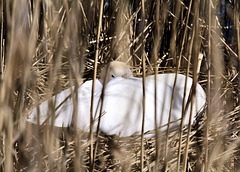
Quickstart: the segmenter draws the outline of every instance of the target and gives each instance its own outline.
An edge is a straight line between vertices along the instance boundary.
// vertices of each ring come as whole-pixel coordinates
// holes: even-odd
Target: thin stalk
[[[208,144],[209,130],[208,123],[209,125],[210,109],[211,106],[210,97],[211,99],[210,94],[211,73],[211,69],[210,71],[211,65],[211,21],[212,23],[211,18],[212,17],[211,10],[211,0],[210,0],[208,6],[208,55],[207,62],[208,66],[207,81],[207,111],[206,115],[207,117],[205,127],[205,145],[204,143],[205,151],[205,159],[204,163],[205,167],[205,172],[209,171],[208,170]]]
[[[4,15],[3,17],[4,13],[3,12],[3,1],[1,1],[0,8],[1,6],[0,12],[1,12],[0,16],[1,14],[0,19],[1,23],[0,34],[0,84],[1,84],[3,69],[3,57],[4,59],[3,54],[3,47],[4,49],[3,42],[3,27],[4,29],[3,24]]]
[[[170,108],[169,113],[167,129],[166,135],[165,150],[165,171],[167,170],[168,156],[167,158],[168,148],[168,136],[170,131],[170,127],[171,115],[173,105],[173,101],[176,89],[176,86],[177,76],[181,61],[181,55],[178,60],[177,66],[176,69],[176,73],[174,81],[172,93],[171,98]],[[170,41],[170,54],[175,58],[174,62],[176,59],[176,26],[177,22],[179,14],[180,14],[180,3],[181,2],[177,1],[176,8],[176,18],[174,18],[172,29],[172,34],[173,34]]]
[[[99,42],[101,31],[102,22],[103,12],[103,8],[104,0],[101,0],[100,7],[99,19],[98,28],[97,39],[96,50],[94,68],[94,73],[92,87],[91,99],[90,116],[90,171],[93,171],[94,165],[94,161],[93,154],[94,156],[93,145],[93,110],[94,96],[95,84],[97,72],[97,67],[99,51]]]
[[[175,16],[177,17],[174,17],[172,25],[171,37],[170,42],[170,55],[172,56],[173,60],[173,65],[176,65],[177,62],[176,53],[177,55],[176,51],[176,47],[177,31],[178,33],[177,28],[177,23],[179,22],[179,18],[181,9],[181,5],[179,0],[175,1],[176,4],[174,5],[176,5],[175,8]]]
[[[199,25],[199,4],[197,0],[194,4],[194,18],[193,37],[193,41],[194,39],[193,45],[194,45],[192,50],[194,59],[193,60],[193,81],[191,91],[192,89],[192,94],[190,94],[191,98],[191,108],[188,126],[187,138],[186,142],[185,151],[183,162],[183,170],[187,170],[187,163],[189,147],[191,127],[191,124],[193,112],[193,106],[195,98],[196,92],[196,88],[198,77],[198,67],[199,47]],[[186,107],[185,111],[186,113],[186,109],[187,109]]]
[[[143,106],[142,123],[141,138],[141,161],[140,159],[141,163],[141,172],[144,170],[144,156],[143,158],[144,154],[144,132],[145,116],[145,82],[146,72],[145,55],[145,50],[144,41],[145,43],[144,35],[142,35],[142,66],[143,72],[142,76],[143,94],[142,104]],[[141,1],[142,9],[142,21],[144,25],[143,28],[145,25],[145,13],[144,0]]]
[[[159,42],[160,34],[159,14],[160,12],[160,2],[157,0],[156,3],[156,31],[155,36],[156,34],[156,39],[154,41],[154,74],[155,87],[154,88],[155,98],[154,96],[155,110],[155,129],[156,147],[156,158],[155,171],[158,171],[159,152],[159,140],[158,127],[157,110],[157,76],[158,70],[157,63],[159,47],[160,41]]]
[[[195,98],[196,85],[196,81],[193,80],[192,92],[191,101],[190,115],[189,120],[188,128],[187,137],[185,150],[185,154],[183,162],[183,171],[187,171],[187,161],[188,155],[189,143],[190,139],[191,125],[191,121],[193,114],[193,102]]]
[[[239,29],[240,31],[239,26],[239,5],[240,5],[239,1],[234,1],[234,4],[236,3],[236,5],[234,5],[234,14],[235,22],[236,29],[237,43],[237,47],[238,53],[237,51],[238,59],[238,71],[239,73],[240,61],[240,40]],[[239,161],[235,159],[235,163],[238,164],[239,162]],[[236,153],[235,155],[236,157],[240,155],[239,153]],[[238,75],[238,81],[240,81],[240,75]],[[237,169],[239,166],[240,165],[236,165],[235,169]],[[240,97],[239,95],[239,91],[238,93],[238,101]],[[239,83],[238,85],[238,90],[239,88]],[[238,103],[239,105],[239,102]]]
[[[177,169],[178,171],[180,170],[181,150],[182,137],[183,133],[182,132],[184,117],[186,114],[186,110],[189,106],[188,102],[185,107],[185,105],[187,84],[190,68],[190,61],[192,56],[192,52],[190,51],[192,51],[194,36],[193,37],[194,33],[194,30],[192,36],[192,37],[189,47],[189,52],[190,52],[188,56],[188,64],[186,73],[186,77],[184,91],[183,101],[182,114],[182,118],[180,126],[179,137],[178,157],[178,162],[177,166],[178,165]]]
[[[107,67],[107,71],[103,81],[103,86],[101,95],[100,99],[101,103],[100,106],[100,110],[99,114],[97,128],[96,133],[96,137],[97,139],[99,135],[99,134],[101,119],[103,112],[102,114],[103,109],[104,99],[104,95],[107,82],[107,75],[109,72],[109,64]],[[93,156],[93,161],[94,161],[96,156],[97,154],[97,149],[99,141],[98,138],[97,141],[96,140]],[[94,168],[94,162],[93,163],[93,170]]]
[[[185,105],[186,93],[187,83],[187,79],[189,71],[190,65],[191,54],[190,56],[189,54],[188,59],[187,75],[186,77],[184,91],[182,107],[182,118],[179,131],[179,142],[178,153],[177,168],[177,172],[180,170],[181,151],[182,135],[182,131],[184,120],[185,112],[184,114],[185,108],[184,109]],[[181,44],[180,59],[181,59],[183,51],[185,40],[185,38],[186,36],[188,23],[191,10],[192,4],[192,0],[191,0],[189,4],[188,12],[187,16],[186,21],[184,32],[182,46]],[[190,53],[191,51],[191,49],[193,48],[190,48]],[[193,37],[192,40],[193,42]],[[192,43],[191,46],[192,47]]]

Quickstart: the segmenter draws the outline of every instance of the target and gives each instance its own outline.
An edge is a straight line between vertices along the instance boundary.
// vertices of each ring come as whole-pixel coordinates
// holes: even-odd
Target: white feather
[[[115,134],[123,136],[129,136],[135,133],[139,134],[141,132],[142,120],[142,78],[131,78],[115,77],[107,83],[105,90],[103,106],[103,111],[106,113],[101,117],[100,130],[110,135]],[[168,123],[169,112],[175,74],[157,74],[157,115],[158,125],[164,125]],[[86,130],[90,124],[90,115],[91,97],[92,81],[86,81],[78,90],[78,101],[77,122],[78,130]],[[70,125],[72,121],[72,116],[74,107],[73,104],[73,100],[70,95],[74,87],[72,87],[64,91],[53,97],[54,101],[56,98],[56,108],[65,99],[69,96],[68,100],[55,112],[56,118],[53,125],[60,127],[66,127]],[[154,120],[155,120],[154,85],[155,85],[154,76],[146,77],[146,88],[145,107],[146,107],[144,132],[155,129],[155,125]],[[183,97],[186,76],[179,74],[178,75],[171,116],[171,121],[181,118]],[[200,109],[204,106],[206,99],[205,93],[202,87],[197,83],[195,99],[194,100],[193,116],[195,116]],[[101,80],[96,80],[94,99],[94,111],[96,115],[95,120],[100,113],[100,107],[98,108],[98,103],[100,100],[102,87]],[[39,105],[40,113],[39,112],[40,120],[41,125],[47,118],[49,113],[48,100]],[[30,113],[28,121],[33,123],[37,123],[37,108],[34,108]],[[189,95],[192,83],[192,79],[188,77],[186,101]],[[184,122],[184,126],[188,124],[190,112],[190,107],[189,105]],[[179,121],[170,125],[171,127],[179,125]],[[51,117],[46,124],[51,125]],[[94,125],[94,131],[96,131],[97,121]]]

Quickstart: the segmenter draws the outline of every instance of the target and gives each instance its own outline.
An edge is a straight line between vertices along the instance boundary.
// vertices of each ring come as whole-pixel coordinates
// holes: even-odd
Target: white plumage
[[[135,133],[138,134],[141,132],[142,122],[142,100],[143,96],[142,83],[142,78],[137,78],[133,77],[129,69],[124,63],[118,62],[111,62],[108,71],[104,69],[102,76],[107,75],[108,82],[105,89],[103,105],[103,112],[105,112],[101,118],[100,130],[110,135],[115,134],[122,136],[129,136]],[[167,124],[168,120],[175,74],[157,74],[157,122],[159,126]],[[79,130],[87,130],[90,124],[90,114],[91,98],[92,80],[85,82],[78,90],[77,119],[76,123]],[[69,96],[74,88],[73,87],[64,91],[53,97],[54,101],[56,98],[56,107],[64,101],[68,97],[67,101],[62,104],[56,111],[54,125],[58,127],[66,127],[70,125],[72,120],[73,109],[74,109],[72,96]],[[145,105],[146,109],[145,116],[145,121],[144,132],[155,129],[155,94],[154,90],[155,84],[154,76],[148,76],[146,79],[146,90]],[[171,116],[171,121],[173,121],[181,118],[182,114],[182,106],[185,82],[186,77],[184,75],[178,74]],[[202,87],[197,83],[196,89],[196,93],[193,106],[193,117],[203,107],[206,101],[206,96]],[[100,104],[99,104],[102,91],[102,80],[96,80],[94,96],[94,106],[95,118],[96,120],[100,113]],[[39,105],[40,114],[39,112],[40,124],[41,124],[46,120],[49,115],[48,100]],[[37,108],[34,108],[30,113],[28,121],[33,123],[37,123]],[[191,89],[192,83],[192,79],[188,77],[186,97],[186,103]],[[190,112],[190,107],[189,105],[184,122],[184,126],[188,124]],[[179,125],[180,121],[170,124],[171,127]],[[97,122],[93,126],[94,131],[96,132]],[[51,118],[49,118],[47,124],[51,124]]]

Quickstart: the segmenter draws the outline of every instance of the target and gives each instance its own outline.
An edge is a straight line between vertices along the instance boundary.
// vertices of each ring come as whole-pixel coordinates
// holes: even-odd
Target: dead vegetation
[[[240,3],[236,1],[208,1],[204,0],[196,1],[189,0],[169,1],[121,1],[117,0],[109,1],[55,0],[51,1],[23,0],[1,0],[0,5],[0,120],[0,171],[238,171],[240,167],[239,107],[239,61],[240,57],[239,20]],[[96,78],[100,69],[113,58],[127,63],[131,66],[134,76],[143,77],[147,74],[176,72],[191,76],[203,86],[207,94],[207,104],[205,110],[198,115],[191,131],[184,127],[183,133],[174,131],[159,133],[155,138],[144,138],[140,136],[133,136],[126,138],[120,138],[116,136],[107,136],[102,133],[97,137],[89,137],[89,133],[77,133],[74,126],[63,129],[50,126],[35,126],[26,123],[27,113],[30,108],[65,89],[73,85],[79,86],[82,81]],[[196,74],[199,51],[204,54],[199,76]]]

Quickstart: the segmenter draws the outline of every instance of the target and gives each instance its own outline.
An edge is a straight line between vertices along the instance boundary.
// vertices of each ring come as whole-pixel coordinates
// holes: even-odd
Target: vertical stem
[[[172,29],[172,36],[170,42],[170,54],[173,58],[173,64],[177,63],[176,62],[176,37],[177,33],[176,29],[177,25],[177,21],[179,20],[180,10],[181,12],[181,6],[179,1],[176,1],[176,6],[175,8],[176,16],[173,20]],[[167,166],[168,160],[167,156],[168,152],[168,137],[170,130],[171,112],[172,114],[173,101],[175,93],[176,87],[177,76],[181,61],[181,55],[178,60],[177,66],[176,69],[176,75],[174,80],[173,89],[171,97],[171,100],[169,114],[167,126],[166,136],[165,147],[165,171],[167,170]]]
[[[239,30],[239,1],[234,1],[234,15],[236,31],[237,41],[237,45],[238,61],[238,68],[237,72],[239,72],[240,68],[240,37],[239,33],[240,35]],[[239,159],[237,159],[239,158],[235,159],[235,163],[234,167],[235,166],[234,168],[236,169],[236,171],[238,170],[240,166],[239,163]],[[239,95],[239,90],[238,92],[237,90],[238,96],[238,100],[237,104],[239,105],[240,96]],[[240,81],[240,75],[238,75],[238,82]],[[238,157],[239,155],[239,153],[236,153],[235,156]],[[239,89],[240,85],[238,84],[237,88],[238,91]]]
[[[93,113],[94,95],[95,84],[97,72],[97,67],[99,51],[99,42],[101,30],[102,22],[103,10],[103,6],[104,0],[101,0],[100,6],[99,21],[98,25],[97,42],[95,58],[94,69],[94,73],[92,87],[91,100],[90,117],[90,171],[93,171],[94,165],[94,158],[93,153],[94,155],[93,146]]]
[[[181,5],[179,0],[175,1],[176,4],[175,5],[175,16],[177,16],[173,18],[172,29],[171,33],[170,46],[170,54],[173,59],[173,65],[176,65],[177,60],[176,55],[177,54],[176,51],[176,47],[177,31],[177,25],[180,15],[181,9]]]
[[[185,108],[184,109],[185,105],[186,92],[187,84],[187,77],[186,78],[184,90],[184,93],[182,107],[182,118],[179,131],[180,135],[179,133],[179,142],[178,153],[177,168],[177,172],[180,170],[181,151],[182,135],[182,130],[184,121],[183,117],[185,116],[184,112]],[[181,60],[183,52],[183,51],[185,40],[186,35],[187,31],[188,23],[191,10],[192,4],[192,0],[191,0],[189,4],[188,12],[185,24],[184,34],[183,37],[183,41],[181,47],[180,55],[179,59]],[[187,75],[188,76],[191,55],[189,55],[188,58],[188,62]],[[190,52],[191,50],[193,48],[190,48]],[[192,40],[193,42],[193,38],[192,36]],[[193,34],[194,36],[194,31]]]
[[[1,22],[0,27],[1,25],[0,32],[0,83],[1,85],[1,81],[3,70],[3,14],[4,16],[3,11],[3,1],[1,1],[0,8],[1,6],[0,13],[0,20]]]
[[[165,24],[167,11],[167,3],[166,1],[162,1],[156,0],[156,17],[154,37],[153,56],[151,59],[154,64],[154,70],[155,76],[154,74],[155,84],[155,92],[154,90],[155,96],[155,119],[155,129],[156,147],[156,158],[155,171],[159,171],[158,169],[158,165],[160,157],[160,150],[159,146],[161,141],[161,131],[158,131],[158,125],[160,121],[161,123],[161,119],[157,119],[157,114],[163,113],[161,112],[157,112],[157,103],[158,105],[157,98],[157,82],[158,66],[157,62],[158,60],[159,50],[161,46],[163,36],[164,28],[160,26]],[[161,13],[161,18],[160,15],[160,11]]]
[[[158,127],[157,110],[157,72],[158,74],[157,61],[158,57],[159,45],[161,43],[157,42],[160,41],[160,26],[159,22],[160,5],[160,1],[158,0],[156,0],[156,33],[155,35],[156,39],[154,41],[154,51],[153,56],[154,54],[154,73],[155,73],[154,77],[155,85],[154,90],[155,96],[154,98],[155,102],[154,108],[155,106],[155,129],[156,147],[156,158],[155,171],[158,171],[159,152],[159,140]]]
[[[240,41],[239,28],[239,2],[237,1],[235,2],[234,3],[234,8],[235,6],[234,10],[235,22],[236,29],[237,43],[238,57],[238,61],[240,61],[240,43],[239,45]]]
[[[144,39],[144,35],[142,32],[142,65],[143,73],[142,77],[143,76],[142,80],[143,88],[143,98],[142,103],[143,107],[142,122],[141,140],[141,172],[143,171],[144,167],[144,157],[143,159],[144,153],[144,138],[143,140],[144,135],[144,131],[145,115],[145,76],[146,78],[145,73],[146,69],[145,58],[145,50],[144,41],[145,43]],[[142,7],[142,20],[144,26],[145,24],[145,13],[144,0],[141,1]]]
[[[1,85],[1,81],[3,78],[5,56],[6,37],[6,34],[4,33],[8,32],[6,30],[7,23],[6,22],[6,15],[7,17],[6,10],[6,0],[2,0],[0,6],[1,10],[0,8],[0,20],[1,24],[0,25],[1,25],[0,32],[0,47],[1,45],[0,50],[0,54],[1,52],[0,57],[0,83]]]
[[[196,90],[196,86],[198,78],[197,75],[198,74],[197,70],[198,66],[199,48],[199,9],[199,1],[195,1],[194,6],[194,12],[193,37],[193,42],[192,53],[194,58],[193,59],[193,80],[192,85],[191,92],[189,97],[191,102],[190,114],[188,126],[187,137],[186,143],[184,156],[183,163],[183,170],[187,170],[188,149],[189,147],[191,127],[191,124],[193,112],[193,106],[195,98]],[[186,107],[185,111],[186,113],[186,109],[187,109]]]
[[[209,0],[208,9],[208,59],[207,57],[208,70],[207,77],[208,75],[207,84],[207,114],[206,112],[207,118],[205,128],[205,145],[204,143],[205,149],[205,163],[204,161],[205,168],[205,172],[209,171],[208,170],[208,142],[209,126],[208,128],[210,113],[210,109],[211,105],[210,98],[210,90],[211,70],[210,71],[211,65],[211,21],[212,23],[211,18],[212,17],[211,10],[211,0]]]

